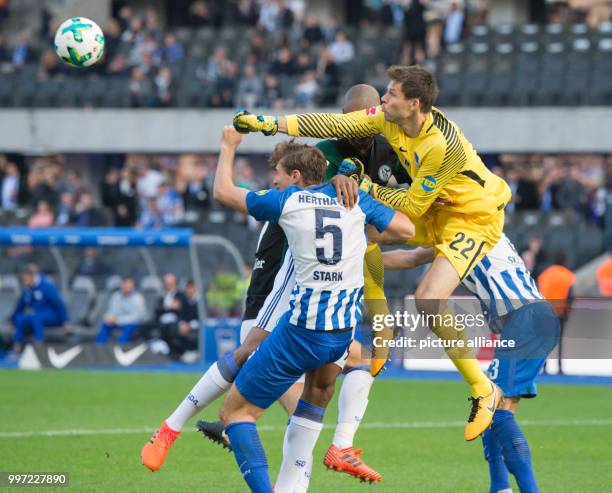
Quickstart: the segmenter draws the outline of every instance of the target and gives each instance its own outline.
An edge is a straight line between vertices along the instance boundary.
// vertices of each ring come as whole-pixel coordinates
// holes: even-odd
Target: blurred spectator
[[[302,76],[316,68],[310,58],[308,54],[304,52],[299,54],[296,61],[295,70],[297,76]]]
[[[521,252],[521,256],[527,268],[536,279],[544,268],[547,262],[547,258],[542,246],[543,246],[542,237],[537,234],[532,236],[529,240],[528,246],[525,250]]]
[[[204,69],[199,68],[196,74],[199,79],[206,82],[215,82],[225,74],[228,66],[231,62],[227,57],[225,47],[217,47],[208,60]]]
[[[211,97],[210,106],[220,108],[232,108],[235,106],[234,99],[236,92],[238,73],[238,66],[234,63],[229,63],[226,67],[225,73],[217,80],[215,93]]]
[[[544,271],[537,277],[538,287],[542,295],[550,302],[560,321],[560,335],[558,347],[559,373],[563,374],[562,362],[563,360],[563,336],[564,328],[572,308],[573,296],[572,290],[576,279],[575,274],[565,266],[565,255],[561,252],[556,252],[554,258],[554,263]]]
[[[379,12],[379,19],[382,24],[386,26],[394,26],[400,28],[403,26],[404,20],[404,10],[403,10],[399,0],[387,0],[382,7]]]
[[[40,228],[49,227],[53,225],[54,220],[54,216],[52,211],[48,203],[44,200],[40,200],[36,205],[36,210],[28,220],[28,228]]]
[[[59,59],[54,50],[48,49],[44,51],[42,56],[40,60],[39,67],[37,75],[38,80],[45,80],[57,77],[63,75],[64,71],[60,63]]]
[[[8,16],[8,6],[9,0],[0,0],[0,28]]]
[[[83,186],[80,172],[75,169],[67,169],[63,174],[58,185],[58,189],[62,192],[68,192],[72,194],[77,194],[83,190]]]
[[[146,8],[145,17],[145,25],[147,33],[154,39],[161,39],[162,35],[159,18],[159,13],[154,7],[150,6]]]
[[[316,72],[312,71],[306,73],[297,85],[295,91],[295,98],[296,104],[302,107],[309,107],[313,105],[316,92],[317,94],[318,86]]]
[[[182,198],[175,188],[164,181],[159,185],[158,193],[157,206],[164,226],[174,226],[182,220],[184,216],[184,207]]]
[[[264,63],[268,60],[269,56],[269,49],[267,46],[266,41],[262,34],[257,32],[250,38],[249,43],[250,50],[249,55],[253,58],[252,62],[259,67],[263,68]]]
[[[60,203],[57,210],[57,215],[55,219],[55,225],[60,226],[68,226],[72,224],[74,219],[74,195],[69,192],[62,192],[60,199]]]
[[[161,67],[154,79],[157,101],[156,106],[167,107],[172,104],[173,94],[173,80],[172,71],[166,67]]]
[[[117,53],[120,46],[121,32],[121,26],[118,20],[111,18],[106,23],[104,29],[105,50],[107,61],[110,56],[113,56]]]
[[[256,2],[256,0],[238,0],[234,5],[233,13],[233,17],[238,25],[243,25],[250,26],[254,26],[257,24],[258,16],[258,12]]]
[[[93,198],[90,192],[84,192],[80,194],[78,201],[75,206],[74,221],[74,225],[78,227],[88,227],[103,226],[103,218],[101,213],[93,204]]]
[[[164,38],[164,46],[162,49],[162,55],[161,57],[164,62],[170,63],[174,63],[180,61],[184,58],[184,51],[183,47],[177,39],[175,35],[171,33],[167,33]]]
[[[258,24],[262,28],[267,31],[272,33],[276,31],[278,22],[278,18],[280,13],[279,0],[263,0],[260,7]]]
[[[317,69],[321,86],[321,96],[319,102],[322,106],[332,106],[337,103],[338,95],[338,90],[340,83],[340,76],[338,67],[333,58],[329,50],[326,49],[321,52]]]
[[[198,208],[205,209],[209,207],[211,199],[208,178],[208,170],[203,164],[197,164],[194,168],[193,175],[189,181],[183,193],[183,200],[186,208]]]
[[[609,257],[599,266],[596,272],[597,283],[598,287],[599,294],[605,297],[612,298],[612,258]]]
[[[28,187],[32,202],[35,203],[41,200],[45,201],[53,207],[58,203],[59,195],[59,191],[57,185],[57,173],[53,164],[49,161],[45,160],[36,164],[32,169],[28,175]]]
[[[113,216],[113,224],[120,227],[133,226],[136,222],[137,200],[137,195],[134,174],[127,168],[123,168],[120,172],[115,169],[110,170],[105,177],[102,189],[102,200],[105,205],[110,208]]]
[[[109,62],[107,71],[109,75],[113,75],[120,76],[128,75],[129,71],[129,66],[126,58],[123,54],[119,53]]]
[[[155,320],[161,332],[161,338],[167,342],[170,347],[170,354],[175,359],[177,355],[172,343],[179,330],[179,326],[180,316],[186,303],[186,297],[178,288],[177,277],[173,274],[169,273],[163,276],[163,293],[156,303],[155,312]]]
[[[444,30],[444,43],[447,45],[451,45],[460,41],[464,22],[464,13],[459,1],[453,0],[450,4],[449,11],[447,15]]]
[[[278,78],[273,75],[269,74],[264,77],[264,91],[262,103],[262,107],[273,108],[277,108],[282,107],[282,96],[280,90]]]
[[[8,64],[12,63],[11,62],[11,57],[10,52],[8,48],[5,43],[5,39],[2,33],[0,33],[0,68],[2,68],[1,65]]]
[[[238,84],[236,99],[236,106],[248,108],[253,108],[258,106],[263,94],[263,81],[261,77],[257,75],[256,69],[254,65],[250,64],[244,67],[243,74]]]
[[[28,193],[26,184],[20,174],[19,169],[15,163],[11,161],[5,161],[3,166],[0,169],[0,177],[1,185],[0,189],[1,207],[4,210],[14,210],[25,203]]]
[[[103,344],[107,343],[113,330],[117,329],[121,329],[121,333],[118,339],[118,344],[124,344],[132,340],[137,329],[148,317],[144,297],[135,288],[134,279],[126,275],[122,280],[120,291],[113,293],[109,301],[108,308],[96,339],[97,344]]]
[[[156,197],[147,199],[143,208],[142,209],[138,222],[138,226],[145,229],[156,229],[164,227],[164,222]]]
[[[198,28],[211,27],[214,25],[214,19],[211,13],[210,8],[207,2],[200,0],[196,0],[190,5],[188,13],[188,23],[190,26]]]
[[[292,52],[288,47],[282,47],[278,52],[277,58],[271,64],[269,69],[269,73],[277,77],[287,76],[288,77],[294,75],[296,67]]]
[[[340,31],[335,34],[334,42],[330,44],[329,49],[332,58],[336,64],[343,64],[351,62],[353,59],[355,54],[353,44],[347,38],[346,33]]]
[[[417,64],[423,64],[426,54],[425,52],[426,48],[425,40],[426,36],[426,26],[424,17],[425,7],[420,0],[409,0],[409,5],[405,12],[404,19],[405,38],[404,42],[402,59],[404,64],[408,65]]]
[[[315,15],[307,15],[305,22],[305,26],[302,37],[311,45],[317,44],[323,41],[324,37],[323,32],[320,25],[319,20]]]
[[[293,26],[295,19],[295,15],[293,9],[288,6],[286,0],[279,0],[278,27],[282,29],[289,29]]]
[[[22,351],[27,329],[33,330],[34,340],[38,345],[44,343],[44,330],[48,327],[63,326],[65,331],[70,334],[71,329],[65,304],[58,290],[53,283],[40,273],[37,264],[28,264],[21,271],[22,292],[11,318],[11,322],[15,329],[14,344],[14,349],[18,354]]]
[[[104,252],[91,247],[83,248],[83,255],[78,265],[75,270],[73,277],[78,275],[90,277],[94,282],[97,288],[102,288],[104,285],[107,278],[113,271],[111,267],[104,260]]]
[[[338,23],[335,17],[331,16],[325,17],[325,19],[321,28],[323,35],[325,44],[329,44],[334,41],[336,33],[338,30]]]
[[[16,36],[11,59],[13,66],[18,68],[33,60],[36,57],[30,44],[28,31],[21,31]]]
[[[118,13],[117,22],[119,23],[120,29],[122,32],[126,31],[131,24],[131,22],[134,17],[132,7],[128,5],[123,5],[125,6],[121,7]]]
[[[139,196],[146,198],[154,198],[157,196],[159,187],[164,180],[163,174],[152,166],[147,161],[143,161],[138,167],[137,191]]]
[[[133,68],[131,72],[131,78],[129,84],[131,103],[131,107],[149,107],[153,106],[155,100],[153,83],[151,81],[146,75],[144,69],[138,66]]]
[[[580,174],[579,170],[576,166],[572,166],[568,175],[564,176],[558,186],[554,201],[559,209],[571,209],[577,212],[582,212],[585,210],[586,198],[585,188],[580,181]]]

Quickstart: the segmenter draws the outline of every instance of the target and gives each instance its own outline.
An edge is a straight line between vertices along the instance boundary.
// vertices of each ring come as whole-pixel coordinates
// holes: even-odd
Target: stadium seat
[[[95,286],[93,280],[87,276],[76,276],[73,280],[70,290],[68,304],[68,309],[71,320],[74,324],[85,325],[89,325],[89,315],[95,298],[96,292]]]
[[[514,62],[514,46],[510,43],[498,43],[495,47],[490,69],[489,85],[488,89],[483,96],[482,103],[488,106],[503,106],[508,104],[509,98],[513,88]]]
[[[187,27],[179,27],[174,31],[177,41],[184,47],[189,46],[194,36],[194,32],[191,28]]]
[[[534,104],[543,106],[546,105],[555,105],[561,103],[561,95],[564,89],[567,64],[567,57],[564,44],[560,42],[552,42],[547,45],[540,69],[539,82],[539,87],[535,94]]]
[[[2,76],[3,80],[0,86],[0,107],[10,107],[13,101],[12,96],[14,90],[15,82],[14,78],[12,76],[4,75]]]

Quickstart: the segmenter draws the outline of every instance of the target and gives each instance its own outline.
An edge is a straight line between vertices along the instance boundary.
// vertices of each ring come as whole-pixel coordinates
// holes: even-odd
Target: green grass
[[[82,429],[154,428],[169,414],[198,378],[196,374],[132,373],[112,373],[69,371],[47,371],[31,372],[3,371],[0,375],[0,469],[4,471],[60,471],[70,473],[70,488],[56,491],[135,492],[242,492],[246,490],[231,454],[224,452],[195,433],[187,432],[176,442],[162,470],[152,474],[140,464],[139,451],[150,435],[146,432],[61,436],[2,437],[4,432]],[[363,428],[357,435],[356,445],[364,448],[364,460],[383,474],[384,483],[374,486],[362,484],[347,476],[326,471],[320,463],[332,436],[332,427],[323,431],[315,452],[316,461],[310,491],[317,493],[394,492],[431,493],[488,492],[488,475],[480,441],[464,443],[462,427],[452,423],[464,420],[468,411],[465,389],[460,382],[381,380],[374,384]],[[519,419],[532,423],[525,426],[542,492],[607,492],[612,484],[612,392],[607,387],[540,385],[540,398],[521,404]],[[285,414],[275,405],[260,422],[269,426],[260,433],[267,452],[273,480],[279,467]],[[395,427],[375,429],[373,423],[405,423],[422,422],[449,423],[441,427],[425,426],[410,428]],[[326,424],[333,425],[337,408],[334,401],[327,413]],[[214,404],[201,415],[213,419],[218,406]],[[584,424],[569,424],[573,420],[579,420]]]

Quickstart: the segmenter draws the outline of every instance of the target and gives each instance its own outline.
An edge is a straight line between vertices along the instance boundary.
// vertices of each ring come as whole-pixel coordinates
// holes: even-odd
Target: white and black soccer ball
[[[56,33],[54,38],[55,50],[60,59],[67,64],[78,68],[88,67],[96,63],[103,56],[105,48],[105,41],[103,33],[100,27],[93,21],[87,18],[81,17],[76,17],[67,20],[61,24]]]

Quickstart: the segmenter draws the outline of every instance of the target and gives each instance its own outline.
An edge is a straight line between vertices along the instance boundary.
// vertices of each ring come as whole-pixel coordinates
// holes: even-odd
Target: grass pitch
[[[5,370],[0,375],[0,470],[5,471],[69,472],[70,488],[45,488],[45,491],[112,492],[247,492],[232,456],[193,431],[194,419],[171,450],[166,463],[160,471],[152,473],[140,465],[139,452],[152,430],[169,414],[197,380],[196,374],[90,372],[80,371],[50,371],[24,372]],[[320,462],[332,437],[337,408],[334,400],[326,414],[326,425],[315,451],[316,462],[310,489],[314,493],[404,492],[419,493],[437,493],[488,492],[488,475],[480,440],[467,444],[463,439],[463,423],[469,411],[465,386],[459,382],[384,380],[374,383],[362,429],[358,432],[355,445],[364,449],[363,459],[383,474],[383,483],[371,486],[344,475],[325,470]],[[518,415],[530,444],[540,488],[543,493],[612,491],[612,393],[609,387],[541,385],[539,398],[522,403]],[[280,465],[283,433],[287,418],[276,404],[260,422],[262,439],[267,452],[273,481]],[[216,403],[199,415],[213,419],[218,407]]]

